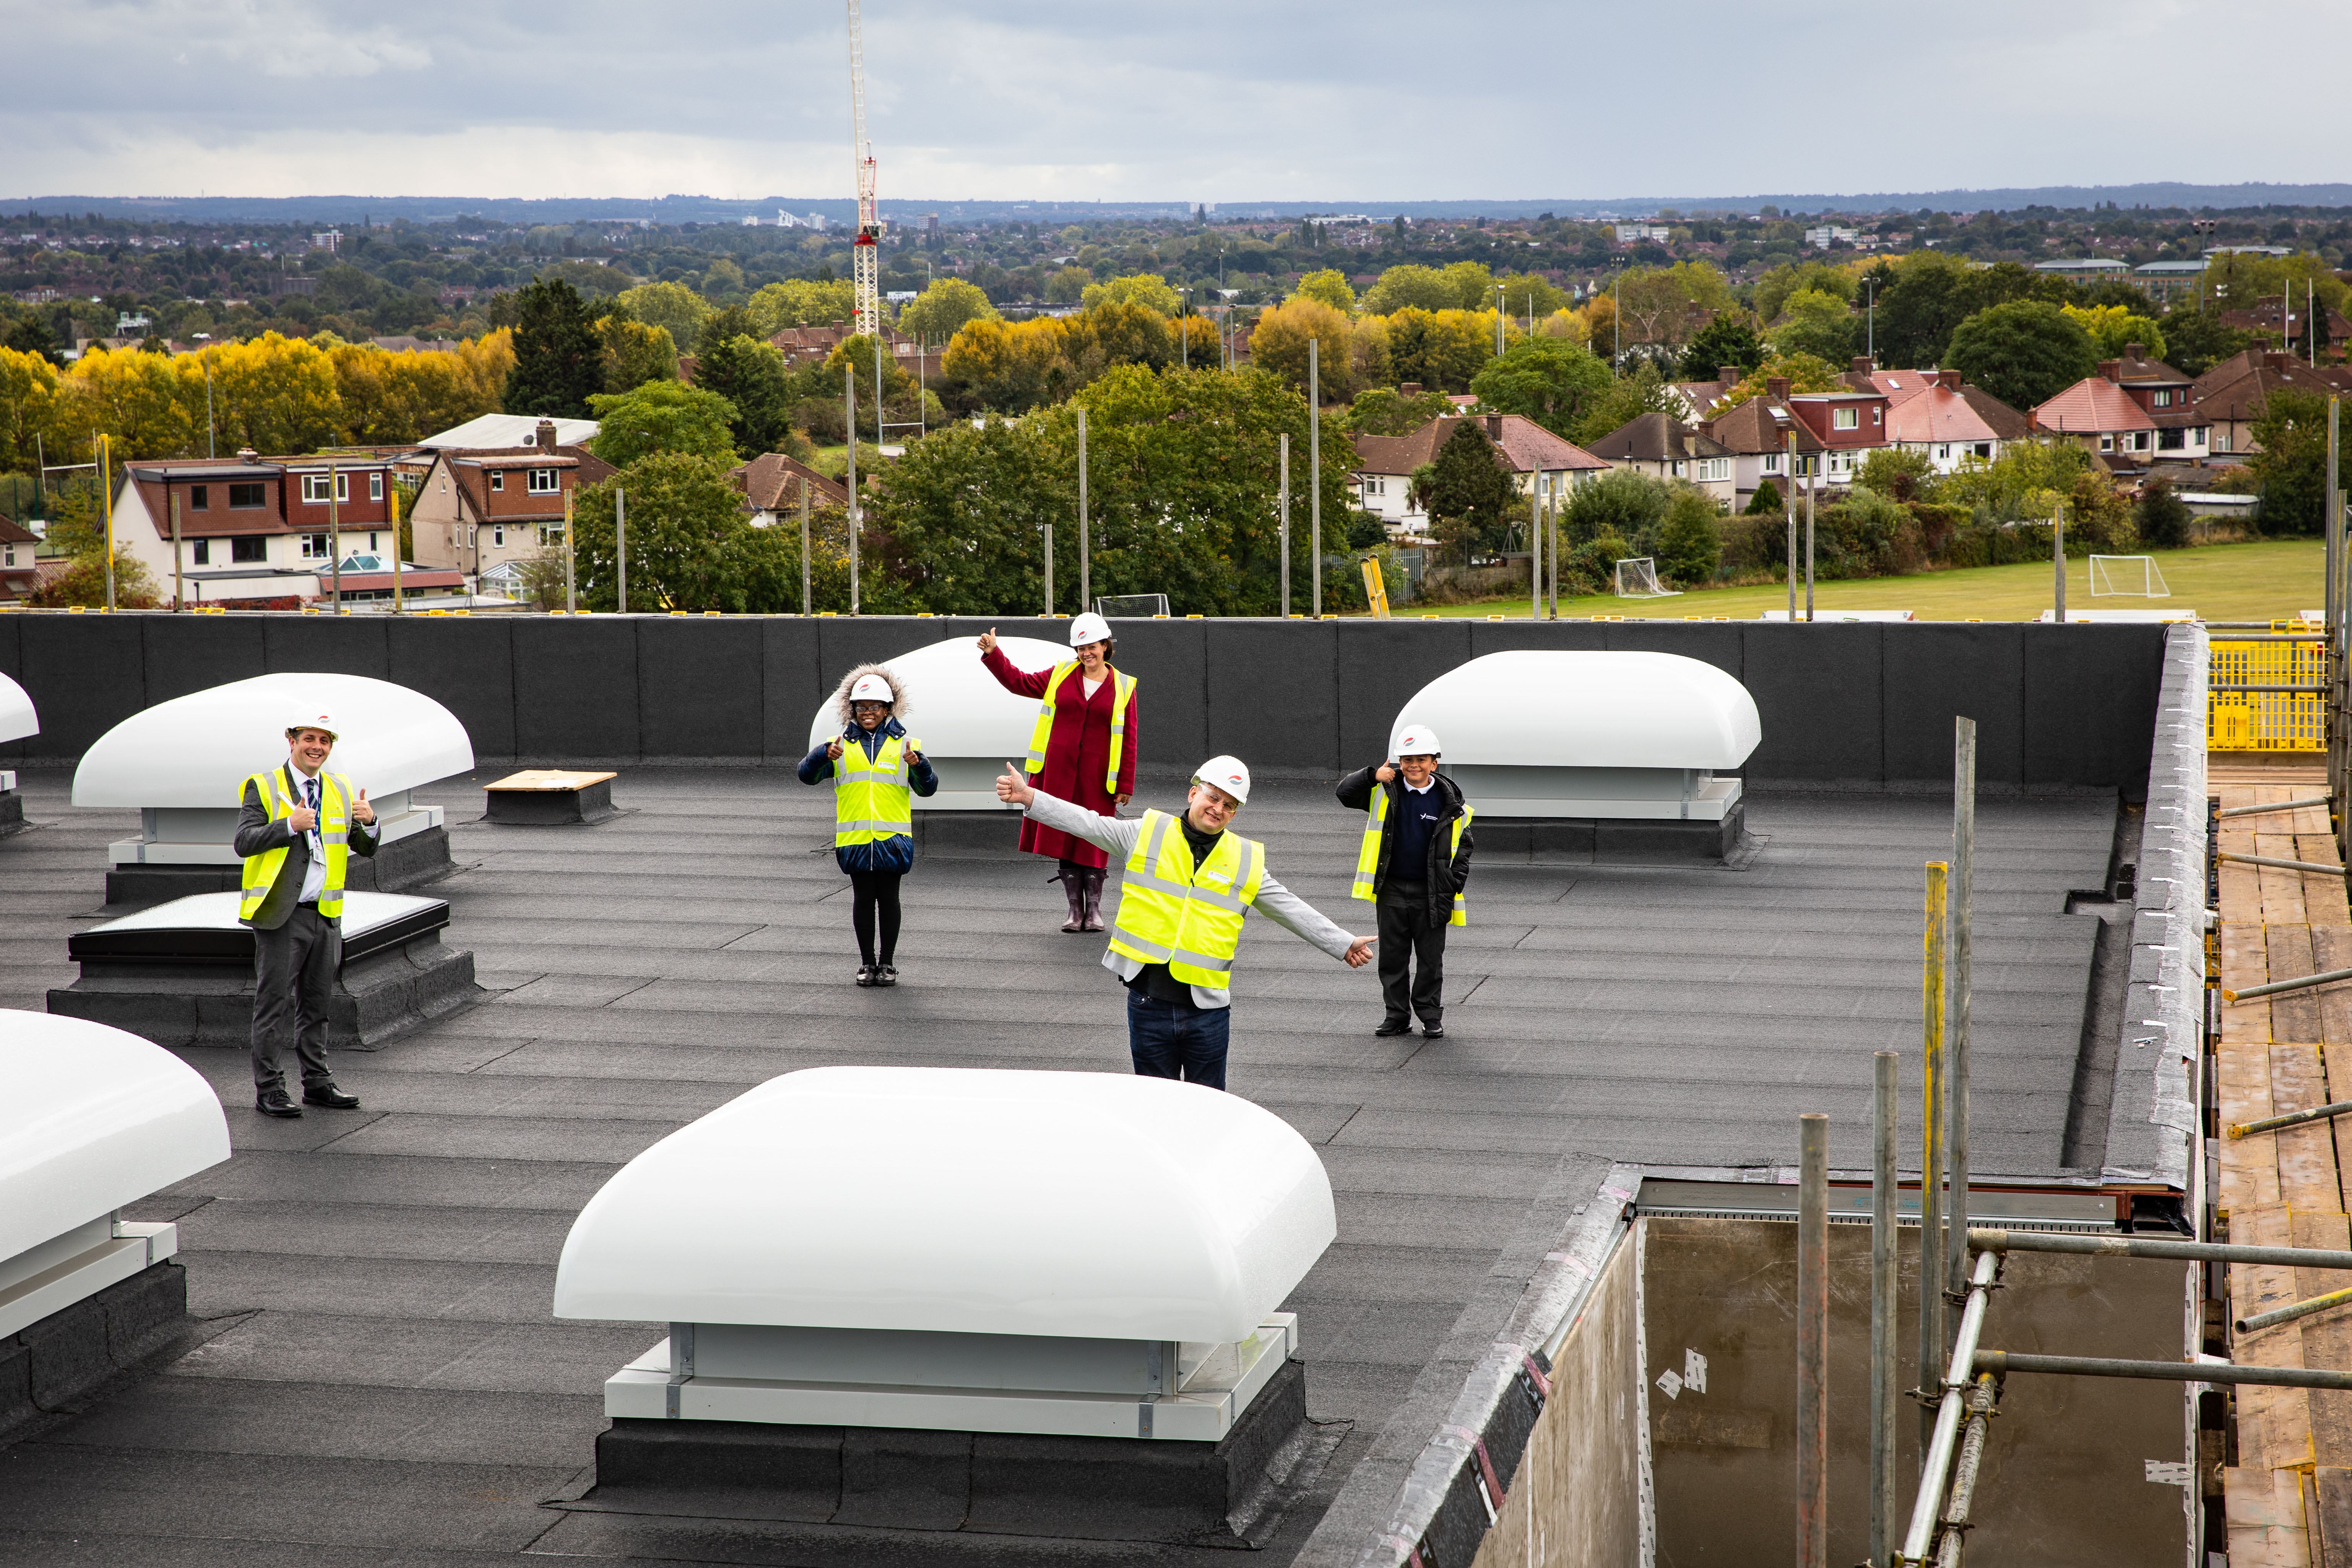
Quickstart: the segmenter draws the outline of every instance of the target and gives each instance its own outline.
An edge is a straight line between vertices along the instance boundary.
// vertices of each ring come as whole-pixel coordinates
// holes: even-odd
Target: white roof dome
[[[471,769],[474,758],[466,729],[446,707],[413,689],[371,678],[325,673],[279,673],[236,681],[156,704],[118,723],[89,747],[76,770],[72,797],[74,805],[159,808],[234,808],[243,779],[285,761],[288,715],[305,710],[332,714],[340,736],[327,767],[383,797]]]
[[[201,1075],[160,1046],[118,1028],[66,1016],[0,1010],[0,1258],[10,1258],[230,1158],[228,1132],[219,1100]]]
[[[0,674],[0,742],[30,737],[39,732],[39,721],[30,697],[16,680]]]
[[[1280,1118],[1240,1098],[1179,1082],[1106,1073],[835,1067],[788,1073],[746,1093],[635,1156],[583,1209],[562,1250],[552,1308],[557,1317],[1230,1342],[1250,1334],[1295,1287],[1337,1234],[1330,1184],[1311,1146]]]
[[[1391,729],[1389,756],[1407,724],[1423,724],[1447,736],[1446,764],[1724,770],[1740,766],[1761,741],[1760,722],[1752,697],[1739,681],[1713,665],[1690,658],[1656,652],[1518,650],[1485,655],[1457,667],[1427,684],[1401,708]]]
[[[982,664],[976,637],[950,638],[884,660],[906,690],[910,716],[906,724],[931,757],[969,757],[1017,763],[1025,756],[1038,710],[1038,699],[1019,697],[1003,688]],[[1002,636],[997,647],[1020,669],[1048,669],[1072,657],[1068,647],[1034,638]],[[829,691],[812,720],[808,743],[813,748],[839,734],[842,726]]]

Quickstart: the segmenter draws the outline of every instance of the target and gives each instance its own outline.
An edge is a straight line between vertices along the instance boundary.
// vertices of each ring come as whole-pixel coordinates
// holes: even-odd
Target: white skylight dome
[[[1410,721],[1428,724],[1447,739],[1446,764],[1724,770],[1740,766],[1761,741],[1760,721],[1753,698],[1737,679],[1701,659],[1657,652],[1516,650],[1480,656],[1436,678],[1402,706],[1392,727],[1392,736]]]
[[[242,779],[286,760],[286,727],[298,711],[331,714],[340,736],[327,768],[388,797],[470,769],[475,762],[466,728],[445,706],[417,691],[373,678],[327,673],[278,673],[240,680],[158,703],[115,724],[86,752],[76,770],[72,798],[77,806],[235,809]]]
[[[22,739],[39,733],[38,719],[31,698],[15,679],[0,674],[0,742]]]
[[[916,809],[1004,809],[993,795],[992,781],[1008,761],[1017,764],[1025,757],[1039,709],[1039,699],[1020,697],[1004,689],[982,665],[976,637],[943,640],[882,660],[898,677],[907,694],[907,727],[920,740],[940,779],[937,794],[914,800]],[[1032,637],[999,637],[998,648],[1023,670],[1048,669],[1071,657],[1068,647]],[[842,732],[830,690],[812,720],[808,743],[814,748]]]
[[[1235,1096],[1159,1079],[1095,1073],[837,1067],[788,1073],[751,1090],[638,1154],[583,1209],[563,1247],[554,1293],[554,1314],[567,1318],[1150,1341],[1237,1342],[1255,1332],[1337,1235],[1330,1184],[1311,1146],[1277,1116]]]

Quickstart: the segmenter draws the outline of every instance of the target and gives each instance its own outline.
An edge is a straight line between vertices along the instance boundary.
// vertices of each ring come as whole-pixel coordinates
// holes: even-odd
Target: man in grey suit
[[[330,716],[304,714],[288,726],[288,762],[244,781],[235,848],[245,859],[239,920],[255,931],[256,979],[251,1053],[258,1111],[289,1119],[303,1113],[287,1093],[280,1060],[281,1043],[289,1031],[295,1034],[306,1104],[352,1110],[361,1103],[335,1085],[325,1052],[329,1006],[341,961],[340,925],[348,852],[373,856],[375,817],[363,788],[354,793],[346,778],[321,771],[337,738]]]

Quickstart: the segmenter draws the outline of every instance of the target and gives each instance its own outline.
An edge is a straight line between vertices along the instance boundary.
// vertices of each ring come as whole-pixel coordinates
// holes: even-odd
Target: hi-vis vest
[[[919,739],[910,736],[884,736],[870,759],[860,741],[842,737],[843,755],[834,763],[836,813],[835,846],[854,846],[911,834],[911,794],[906,752],[921,751]]]
[[[1232,964],[1248,906],[1264,879],[1264,849],[1259,843],[1225,831],[1195,871],[1192,849],[1175,816],[1155,809],[1145,813],[1136,844],[1126,863],[1109,948],[1114,952],[1146,963],[1167,963],[1173,977],[1187,984],[1220,991],[1230,988]]]
[[[317,828],[325,852],[325,881],[317,907],[321,917],[337,918],[342,912],[352,792],[346,779],[321,772]],[[289,852],[286,846],[244,858],[239,919],[251,920],[263,904]],[[299,795],[288,794],[287,767],[251,775],[239,786],[240,802],[246,786],[256,786],[271,821],[281,819],[304,802]]]
[[[1025,769],[1031,775],[1043,772],[1055,711],[1057,694],[1064,682],[1081,668],[1075,658],[1055,666],[1049,679],[1034,725]],[[1136,679],[1113,667],[1107,667],[1114,687],[1114,704],[1105,788],[1108,793],[1117,794],[1129,705],[1137,685]]]
[[[1386,786],[1375,781],[1350,894],[1360,900],[1376,900],[1380,848],[1390,797]],[[1465,802],[1460,815],[1452,822],[1449,860],[1459,852],[1462,837],[1475,813]],[[1449,924],[1459,926],[1466,925],[1466,910],[1463,893],[1454,893]]]

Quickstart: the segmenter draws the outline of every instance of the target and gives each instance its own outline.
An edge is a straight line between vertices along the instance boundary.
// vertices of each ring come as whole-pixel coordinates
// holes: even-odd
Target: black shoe
[[[862,987],[869,987],[877,984],[877,967],[870,964],[861,964],[856,972],[856,984]]]
[[[1375,1037],[1390,1037],[1409,1033],[1411,1029],[1410,1020],[1401,1019],[1389,1019],[1384,1021],[1374,1030]]]
[[[1422,1035],[1424,1039],[1437,1039],[1444,1037],[1445,1030],[1442,1024],[1431,1023],[1423,1026]]]
[[[878,986],[894,986],[898,982],[898,972],[893,965],[886,963],[880,965],[876,969],[873,984]]]
[[[305,1085],[302,1099],[303,1104],[341,1110],[358,1109],[361,1102],[357,1097],[342,1091],[331,1080],[321,1085]]]
[[[295,1105],[285,1089],[281,1087],[257,1092],[256,1110],[264,1114],[279,1118],[299,1118],[303,1114],[299,1106]]]

